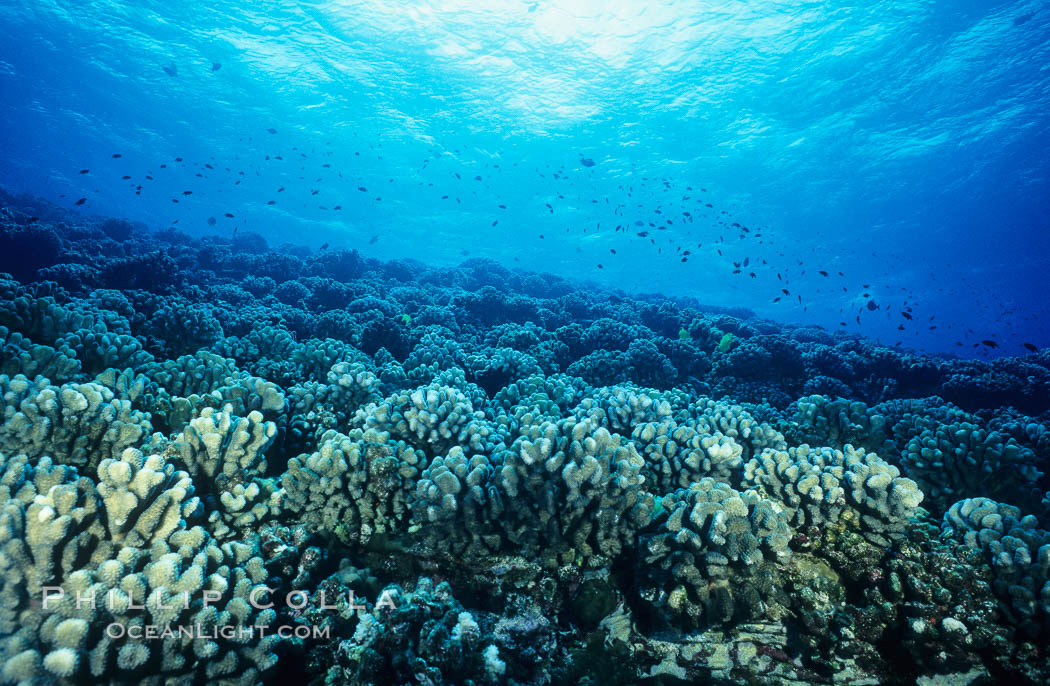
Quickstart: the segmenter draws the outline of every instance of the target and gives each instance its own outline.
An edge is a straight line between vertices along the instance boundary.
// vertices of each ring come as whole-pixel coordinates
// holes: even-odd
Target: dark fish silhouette
[[[82,197],[74,203],[76,206],[80,206],[84,204],[86,202],[86,198]]]
[[[79,171],[79,174],[87,174],[91,171],[88,169],[83,169]]]
[[[982,340],[981,343],[983,345],[990,348],[997,348],[999,347],[998,343],[992,340]]]
[[[271,134],[275,134],[277,133],[276,129],[272,128],[268,128],[267,131]]]
[[[221,63],[217,62],[213,62],[212,65],[212,72],[214,72],[218,71],[222,67]]]
[[[867,309],[870,311],[874,311],[878,309],[878,305],[872,300],[868,300],[866,304]]]
[[[113,159],[118,159],[122,157],[123,156],[119,153],[115,153],[111,155]]]
[[[172,61],[169,65],[162,67],[164,72],[171,77],[177,77],[178,73],[178,70],[175,64]]]
[[[580,162],[583,166],[587,167],[591,167],[595,166],[594,160],[590,158],[581,158]]]
[[[1023,343],[1023,347],[1024,347],[1031,352],[1036,352],[1038,351],[1038,347],[1033,344],[1029,343],[1025,342],[1027,343]]]
[[[225,217],[230,218],[234,218],[234,214],[228,212],[224,214]]]
[[[378,235],[374,235],[370,238],[369,243],[370,245],[376,243],[378,240]]]

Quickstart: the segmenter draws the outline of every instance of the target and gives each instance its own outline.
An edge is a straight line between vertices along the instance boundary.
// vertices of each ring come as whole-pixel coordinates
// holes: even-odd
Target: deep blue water
[[[453,264],[469,256],[581,278],[630,291],[693,295],[710,304],[744,306],[765,317],[863,333],[888,343],[961,354],[1025,354],[1022,342],[1048,346],[1046,273],[1050,268],[1050,7],[1045,2],[873,3],[526,2],[473,1],[418,3],[344,2],[59,2],[0,2],[0,186],[72,205],[82,197],[84,213],[122,216],[197,234],[255,230],[271,240],[356,248],[369,257],[414,257],[432,264]],[[981,339],[997,340],[1002,348],[987,350]]]

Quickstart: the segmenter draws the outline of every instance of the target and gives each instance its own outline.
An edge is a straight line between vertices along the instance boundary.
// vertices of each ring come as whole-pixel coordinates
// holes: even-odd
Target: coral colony
[[[0,484],[0,684],[250,684],[299,678],[315,684],[841,683],[1050,682],[1050,525],[1043,467],[1050,456],[1050,352],[985,361],[926,358],[859,338],[774,323],[689,300],[637,299],[475,259],[441,271],[406,261],[381,262],[348,250],[270,246],[257,234],[203,238],[48,210],[49,219],[29,221],[28,199],[5,197],[0,215]]]

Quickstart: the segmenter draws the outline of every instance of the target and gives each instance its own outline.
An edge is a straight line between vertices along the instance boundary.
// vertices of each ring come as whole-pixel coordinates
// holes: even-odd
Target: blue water
[[[1045,3],[772,3],[507,1],[257,3],[237,2],[0,2],[0,186],[45,197],[93,214],[122,216],[197,234],[257,231],[272,241],[353,247],[378,258],[413,257],[435,265],[488,256],[510,266],[551,271],[633,291],[696,296],[706,303],[747,307],[764,317],[849,331],[924,350],[970,355],[1025,354],[1022,342],[1049,346],[1046,276],[1050,267],[1050,6]],[[979,344],[982,338],[1000,342],[996,351]]]

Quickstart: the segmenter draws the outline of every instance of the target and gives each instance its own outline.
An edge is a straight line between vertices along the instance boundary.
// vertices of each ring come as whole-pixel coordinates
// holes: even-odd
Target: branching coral
[[[91,470],[107,457],[119,457],[125,448],[135,445],[149,436],[152,430],[148,415],[133,409],[129,401],[116,398],[110,389],[97,383],[70,383],[55,387],[42,377],[32,381],[21,375],[12,377],[0,376],[0,409],[3,413],[0,428],[0,451],[10,455],[25,454],[33,458],[48,455],[54,458],[57,462]]]
[[[901,534],[923,499],[923,493],[913,481],[900,476],[899,470],[872,453],[864,453],[847,444],[842,451],[829,448],[814,449],[805,445],[783,451],[767,449],[744,465],[744,487],[756,489],[782,504],[792,526],[799,530],[806,528],[823,529],[828,527],[843,526],[858,530],[865,537],[879,545],[889,545],[887,538]]]
[[[738,492],[726,484],[707,478],[663,498],[658,533],[644,537],[641,555],[643,582],[642,597],[688,627],[723,623],[761,615],[765,603],[776,593],[772,567],[765,563],[790,558],[789,542],[793,532],[788,527],[787,519],[774,502],[762,498],[754,491]]]
[[[219,545],[200,526],[188,527],[186,519],[198,509],[187,474],[176,471],[161,458],[127,450],[120,459],[107,458],[98,467],[98,488],[71,468],[55,465],[46,456],[34,465],[24,457],[0,458],[0,551],[0,597],[4,602],[0,620],[0,679],[5,683],[133,679],[162,684],[166,678],[252,684],[277,660],[273,652],[278,636],[253,636],[276,618],[272,610],[258,610],[248,601],[253,597],[264,598],[265,568],[250,546],[234,543]],[[182,640],[178,627],[208,628],[192,640]],[[234,630],[230,638],[216,629],[228,626]],[[148,626],[158,633],[148,640]]]

